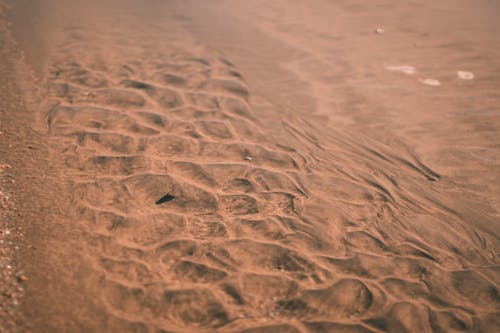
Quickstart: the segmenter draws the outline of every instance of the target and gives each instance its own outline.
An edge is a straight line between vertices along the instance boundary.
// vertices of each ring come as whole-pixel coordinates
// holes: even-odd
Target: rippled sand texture
[[[70,184],[68,222],[84,234],[77,255],[86,265],[68,268],[99,313],[92,319],[75,317],[80,331],[97,326],[104,332],[404,332],[494,331],[498,326],[498,213],[469,207],[451,172],[431,166],[413,145],[417,131],[410,135],[405,124],[389,132],[375,122],[377,107],[350,91],[338,81],[356,79],[355,64],[341,63],[351,51],[321,59],[309,58],[290,39],[286,46],[272,40],[294,30],[267,28],[271,37],[264,35],[265,18],[257,16],[261,25],[247,28],[245,18],[222,20],[223,13],[230,13],[231,3],[198,4],[149,1],[128,1],[112,8],[87,7],[54,35],[41,90],[40,126],[48,131],[54,158],[63,161],[61,179]],[[335,110],[329,97],[341,93],[344,113],[352,109],[354,120]],[[284,4],[277,2],[261,13],[278,13]],[[344,76],[333,77],[332,63],[343,67]],[[258,10],[254,6],[238,5],[243,14]],[[398,91],[394,92],[392,108],[397,108]],[[415,89],[427,89],[414,77]],[[398,75],[382,68],[383,77]],[[496,122],[498,127],[498,111],[490,111]],[[168,193],[171,200],[156,203]],[[379,38],[368,28],[369,38]]]

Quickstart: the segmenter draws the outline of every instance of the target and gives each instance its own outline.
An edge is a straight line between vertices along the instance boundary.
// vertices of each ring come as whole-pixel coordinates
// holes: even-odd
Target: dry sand
[[[11,146],[2,140],[0,163],[8,162],[16,185],[8,185],[16,206],[3,211],[10,215],[16,209],[21,217],[12,220],[21,250],[2,255],[6,262],[18,257],[14,274],[24,274],[22,304],[7,307],[19,332],[243,332],[247,333],[400,332],[495,332],[500,330],[499,262],[500,184],[500,63],[499,4],[488,0],[398,1],[283,1],[191,1],[123,0],[119,1],[3,0],[11,4],[8,18],[1,22],[2,72],[1,84],[10,88],[2,90],[0,124],[9,128]]]

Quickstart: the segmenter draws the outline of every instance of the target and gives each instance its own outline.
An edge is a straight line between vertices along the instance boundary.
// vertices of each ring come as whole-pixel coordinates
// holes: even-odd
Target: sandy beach
[[[0,332],[294,333],[381,332],[500,332],[500,22],[500,4],[490,0],[396,1],[379,0],[233,1],[90,0],[86,1],[42,0],[0,0],[0,297]]]

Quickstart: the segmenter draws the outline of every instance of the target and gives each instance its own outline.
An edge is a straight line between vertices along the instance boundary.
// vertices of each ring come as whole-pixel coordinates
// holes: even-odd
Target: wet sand
[[[1,100],[22,100],[22,108],[7,105],[0,120],[17,119],[13,128],[23,128],[16,144],[29,149],[4,149],[17,182],[11,189],[22,218],[13,221],[23,228],[18,270],[27,276],[21,305],[12,307],[26,318],[19,328],[39,332],[320,332],[493,332],[499,329],[500,115],[500,37],[496,15],[500,7],[491,1],[393,2],[333,1],[144,1],[134,0],[75,3],[59,0],[13,1],[0,47],[14,49],[3,59],[16,85]]]

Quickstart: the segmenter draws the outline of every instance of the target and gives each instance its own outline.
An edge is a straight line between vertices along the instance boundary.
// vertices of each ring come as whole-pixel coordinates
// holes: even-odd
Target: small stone
[[[375,29],[375,33],[379,34],[383,34],[384,33],[384,29],[379,27]]]
[[[161,204],[172,200],[175,199],[175,196],[168,194],[166,194],[155,202],[156,205],[160,205]]]
[[[248,156],[246,156],[245,155],[244,160],[251,161],[252,161],[252,157]]]
[[[19,277],[18,275],[18,281],[21,282],[25,282],[29,279],[24,275],[20,275]]]

